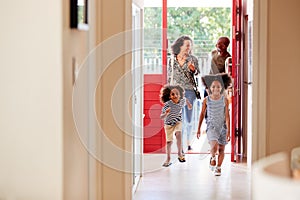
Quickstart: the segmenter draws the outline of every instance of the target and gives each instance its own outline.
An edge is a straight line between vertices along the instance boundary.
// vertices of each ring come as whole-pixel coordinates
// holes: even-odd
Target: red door
[[[162,46],[162,53],[161,58],[162,64],[158,66],[162,67],[162,69],[157,71],[163,72],[159,74],[144,74],[144,115],[145,113],[144,120],[144,153],[156,152],[157,153],[165,153],[165,148],[166,142],[164,130],[163,125],[163,120],[160,119],[160,115],[162,107],[159,98],[160,90],[166,82],[167,54],[167,0],[162,0]]]
[[[231,143],[231,161],[236,161],[236,157],[239,152],[240,154],[241,134],[241,78],[241,41],[242,37],[241,22],[242,16],[241,18],[242,7],[241,0],[233,0],[232,5],[232,69],[233,87],[232,100],[231,119],[232,123],[231,132],[231,138],[232,136]]]

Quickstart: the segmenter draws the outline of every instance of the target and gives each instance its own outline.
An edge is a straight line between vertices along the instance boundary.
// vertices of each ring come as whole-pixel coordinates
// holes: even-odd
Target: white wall
[[[62,198],[62,131],[62,54],[61,48],[62,38],[62,22],[61,1],[57,0],[46,1],[36,0],[25,1],[20,0],[2,2],[0,9],[0,22],[1,26],[0,51],[1,64],[0,83],[1,98],[0,105],[0,199],[58,200]]]

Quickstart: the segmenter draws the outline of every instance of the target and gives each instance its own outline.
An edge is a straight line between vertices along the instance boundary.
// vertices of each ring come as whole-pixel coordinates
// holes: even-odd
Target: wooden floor
[[[250,178],[251,178],[250,171],[246,163],[236,163],[230,161],[230,154],[226,153],[222,168],[222,175],[217,177],[210,170],[208,166],[210,155],[206,153],[196,154],[197,153],[186,154],[186,158],[187,162],[183,163],[178,162],[176,152],[172,156],[172,165],[168,167],[162,167],[161,165],[165,159],[165,154],[151,155],[145,155],[144,160],[144,173],[139,182],[136,190],[133,195],[133,200],[200,200],[250,200],[251,198]],[[196,146],[194,143],[193,146],[199,147],[199,139]],[[204,148],[208,148],[204,144]]]

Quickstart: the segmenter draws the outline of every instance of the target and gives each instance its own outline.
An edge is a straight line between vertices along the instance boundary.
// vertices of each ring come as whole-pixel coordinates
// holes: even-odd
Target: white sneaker
[[[216,166],[218,167],[215,168],[214,175],[217,176],[221,176],[221,167]]]
[[[214,170],[216,166],[216,157],[211,157],[209,163],[209,168],[212,170],[210,171],[214,171]],[[213,160],[215,164],[213,166],[212,164]]]

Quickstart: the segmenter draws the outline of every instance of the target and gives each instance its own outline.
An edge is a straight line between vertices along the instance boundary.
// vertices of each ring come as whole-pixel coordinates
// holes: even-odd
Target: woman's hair
[[[180,52],[180,47],[183,46],[185,40],[188,40],[192,42],[193,43],[192,39],[188,36],[184,35],[176,39],[174,43],[173,43],[171,47],[172,51],[173,54],[178,55]]]
[[[166,85],[162,87],[160,93],[160,100],[163,104],[164,103],[170,100],[170,96],[171,90],[175,88],[178,89],[178,90],[180,94],[180,99],[182,99],[184,95],[184,90],[181,86],[177,85]]]
[[[221,73],[213,75],[208,75],[201,77],[202,82],[204,85],[209,91],[211,94],[210,87],[212,85],[213,81],[219,81],[221,84],[222,88],[221,93],[230,86],[230,85],[232,81],[230,76],[226,73]]]

